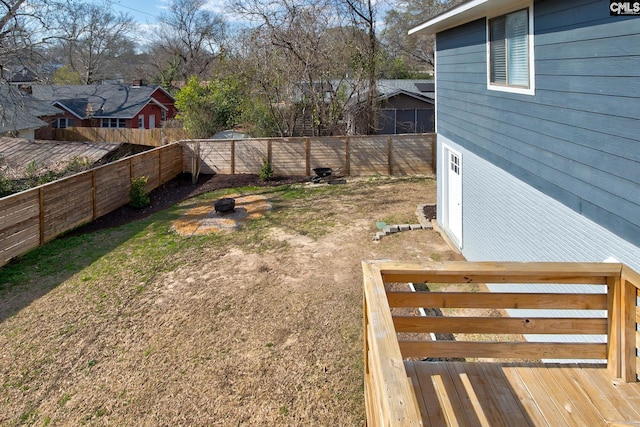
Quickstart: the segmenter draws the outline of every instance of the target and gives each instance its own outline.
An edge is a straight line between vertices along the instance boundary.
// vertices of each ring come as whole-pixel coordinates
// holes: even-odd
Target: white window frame
[[[69,118],[56,118],[58,119],[54,119],[54,121],[52,125],[54,128],[65,129],[69,127],[73,127],[73,119]]]
[[[120,118],[102,118],[100,123],[100,127],[103,128],[126,128],[126,119]],[[112,125],[112,120],[115,120],[115,126]]]
[[[487,89],[497,91],[506,92],[529,95],[535,95],[535,66],[534,43],[534,19],[533,2],[526,5],[518,7],[505,13],[501,13],[486,17],[486,41]],[[528,32],[527,36],[528,50],[528,64],[529,76],[528,74],[529,83],[529,87],[517,86],[513,86],[506,84],[497,84],[491,82],[491,61],[490,38],[490,21],[495,18],[523,10],[526,9],[528,14]]]
[[[144,115],[139,115],[138,118],[138,127],[139,129],[143,129],[144,127]]]

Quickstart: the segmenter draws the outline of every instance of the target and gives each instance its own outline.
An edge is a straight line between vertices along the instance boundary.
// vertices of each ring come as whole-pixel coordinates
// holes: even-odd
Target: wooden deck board
[[[470,426],[486,425],[527,426],[603,426],[610,422],[640,422],[640,383],[622,383],[611,378],[606,368],[599,365],[572,365],[509,363],[505,364],[481,362],[416,362],[406,361],[407,372],[413,382],[425,426],[445,426],[449,425]]]
[[[429,409],[429,415],[435,414],[436,420],[432,421],[432,425],[449,425],[454,426],[467,425],[464,411],[470,406],[469,402],[459,398],[456,391],[455,386],[447,372],[446,365],[426,364],[422,365],[416,365],[416,370],[424,399],[426,405]],[[437,400],[429,397],[430,396],[437,396]],[[440,418],[445,424],[439,424]]]
[[[589,376],[582,375],[582,371],[579,367],[573,366],[563,368],[559,371],[569,383],[573,383],[576,388],[598,409],[604,419],[608,420],[629,419],[638,418],[638,414],[633,411],[629,412],[620,407],[620,403],[614,406],[613,402],[614,396],[606,396],[603,394],[604,390],[597,386],[591,381]]]
[[[512,391],[519,401],[531,425],[538,426],[549,425],[539,407],[540,402],[539,402],[534,399],[529,391],[529,386],[520,376],[516,367],[508,366],[501,367],[497,364],[496,369],[501,369],[511,387]]]

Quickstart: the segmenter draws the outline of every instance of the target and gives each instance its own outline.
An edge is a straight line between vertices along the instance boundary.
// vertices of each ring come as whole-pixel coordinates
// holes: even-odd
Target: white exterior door
[[[149,124],[149,129],[154,129],[155,127],[155,116],[156,115],[152,114],[148,116]]]
[[[445,163],[447,170],[445,174],[445,195],[446,199],[445,208],[446,211],[444,216],[445,226],[451,237],[460,248],[462,248],[462,155],[445,146]]]

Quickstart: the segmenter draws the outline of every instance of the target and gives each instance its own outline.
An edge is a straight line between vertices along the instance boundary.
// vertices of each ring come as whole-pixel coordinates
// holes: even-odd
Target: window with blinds
[[[528,37],[529,31],[529,12],[527,8],[509,14],[500,16],[489,20],[489,59],[490,63],[489,72],[491,84],[526,88],[530,88],[529,45]]]

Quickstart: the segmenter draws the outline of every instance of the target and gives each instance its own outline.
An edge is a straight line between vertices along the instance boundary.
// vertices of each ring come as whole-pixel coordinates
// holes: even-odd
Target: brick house
[[[138,81],[131,84],[117,84],[109,83],[90,85],[35,85],[30,88],[32,95],[36,98],[47,102],[63,111],[62,115],[52,120],[51,125],[54,128],[81,127],[126,128],[152,129],[161,126],[164,121],[175,118],[176,112],[173,96],[161,87],[156,85],[146,85]]]

